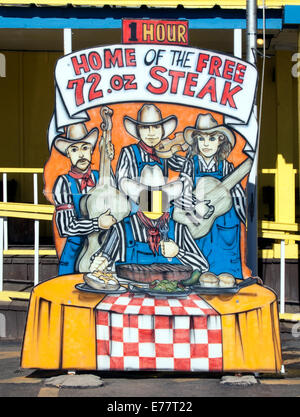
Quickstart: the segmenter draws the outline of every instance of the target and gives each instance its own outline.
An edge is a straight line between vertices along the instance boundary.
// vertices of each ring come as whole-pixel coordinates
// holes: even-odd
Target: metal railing
[[[0,203],[0,291],[3,291],[3,271],[4,255],[21,255],[34,256],[34,286],[39,282],[39,255],[55,255],[57,251],[41,250],[39,248],[39,225],[40,220],[52,220],[54,209],[53,205],[38,204],[38,174],[43,174],[43,168],[0,168],[0,173],[2,173],[3,185],[3,202]],[[34,250],[19,249],[17,250],[8,248],[8,217],[30,219],[34,220]],[[9,173],[18,174],[33,174],[33,203],[11,203],[7,202],[8,190],[8,185],[7,176]]]
[[[263,226],[268,226],[267,230],[262,228],[259,231],[259,236],[266,239],[279,240],[280,242],[280,294],[279,298],[280,302],[280,308],[279,312],[282,317],[286,314],[285,311],[285,285],[286,281],[285,266],[286,261],[285,252],[285,247],[287,243],[291,240],[296,241],[300,241],[300,234],[296,234],[289,231],[282,230],[283,224],[277,224],[274,222],[268,222],[264,221],[260,223]],[[298,231],[300,225],[296,224]]]

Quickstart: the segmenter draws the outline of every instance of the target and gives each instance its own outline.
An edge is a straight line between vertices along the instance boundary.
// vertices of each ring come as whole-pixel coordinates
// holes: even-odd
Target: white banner
[[[58,60],[55,71],[56,93],[56,106],[54,118],[50,124],[48,137],[50,147],[55,136],[61,132],[61,128],[72,123],[88,120],[86,110],[93,107],[118,103],[137,101],[171,103],[202,108],[223,114],[230,120],[234,119],[240,127],[247,125],[251,115],[256,92],[257,78],[257,70],[253,65],[237,58],[211,51],[182,46],[158,45],[124,45],[120,44],[86,49],[65,56]],[[255,148],[255,139],[250,145],[251,149]]]

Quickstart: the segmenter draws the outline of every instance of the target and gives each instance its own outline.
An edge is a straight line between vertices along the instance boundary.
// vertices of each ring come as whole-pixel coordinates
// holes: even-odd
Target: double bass
[[[99,179],[97,185],[81,198],[80,203],[80,209],[83,217],[90,219],[97,218],[108,210],[110,210],[110,214],[119,222],[129,215],[131,208],[130,202],[127,197],[111,184],[111,160],[113,157],[109,152],[108,148],[111,142],[112,120],[113,110],[106,106],[102,106],[100,112],[103,121],[101,124],[102,136],[99,145],[100,156],[99,173]],[[89,272],[90,260],[92,256],[106,240],[109,230],[104,232],[94,232],[88,235],[81,252],[76,263],[76,269],[80,272]]]

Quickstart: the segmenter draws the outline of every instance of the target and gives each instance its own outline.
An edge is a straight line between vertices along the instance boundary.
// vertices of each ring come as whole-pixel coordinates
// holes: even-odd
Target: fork
[[[167,242],[169,240],[168,235],[169,230],[169,226],[166,222],[164,225],[159,227],[160,233],[161,238],[163,242]],[[172,259],[173,258],[168,258],[168,261],[171,261]]]

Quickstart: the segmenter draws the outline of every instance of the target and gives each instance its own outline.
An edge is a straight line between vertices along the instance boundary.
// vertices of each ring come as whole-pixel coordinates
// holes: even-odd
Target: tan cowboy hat
[[[55,140],[54,145],[57,150],[61,153],[66,156],[67,154],[67,149],[70,145],[78,143],[83,142],[91,144],[94,150],[98,137],[98,128],[93,128],[89,133],[84,123],[76,123],[78,124],[69,125],[67,128],[66,137],[59,136]]]
[[[137,126],[145,126],[162,125],[164,132],[162,139],[169,136],[176,128],[177,124],[177,118],[174,114],[163,119],[161,112],[159,108],[153,104],[144,104],[138,112],[136,120],[128,116],[124,116],[124,124],[125,128],[129,134],[139,140],[140,138],[137,130]]]
[[[168,183],[166,181],[161,170],[158,165],[146,165],[143,169],[139,180],[135,180],[127,178],[122,178],[120,181],[120,187],[124,194],[128,196],[136,203],[138,203],[140,193],[144,190],[149,190],[151,191],[160,190],[166,193],[168,196],[169,202],[177,198],[181,195],[183,187],[182,181],[178,180]]]
[[[196,120],[195,127],[186,127],[183,133],[185,141],[192,146],[194,139],[192,136],[194,132],[198,132],[209,133],[207,134],[217,131],[223,133],[228,139],[233,148],[235,144],[235,136],[233,132],[225,125],[219,125],[217,121],[213,117],[210,113],[205,114],[199,114]]]

